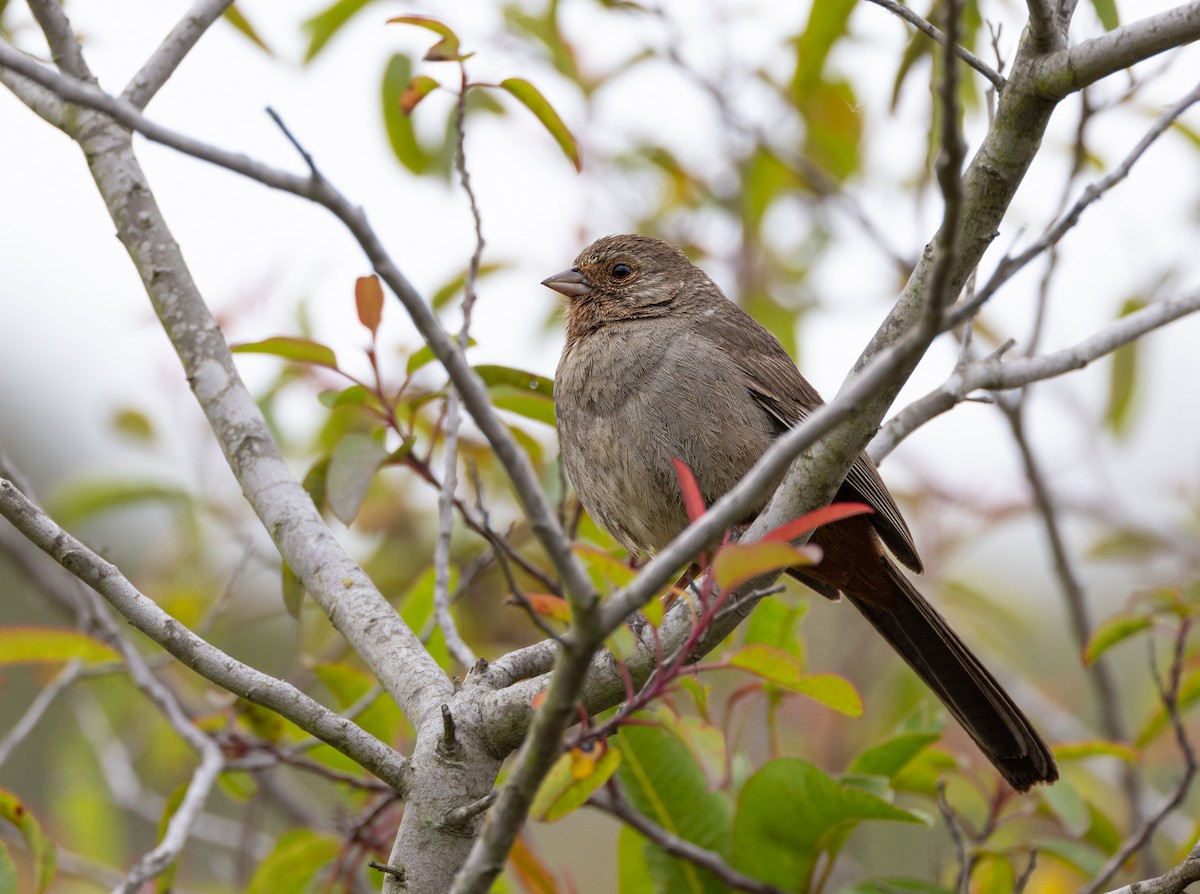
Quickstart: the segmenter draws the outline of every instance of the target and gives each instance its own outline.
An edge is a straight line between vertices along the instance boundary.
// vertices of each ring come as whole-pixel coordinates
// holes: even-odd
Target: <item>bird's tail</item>
[[[1015,790],[1024,792],[1037,783],[1053,783],[1059,776],[1052,753],[1026,717],[991,674],[891,562],[886,562],[892,593],[857,597],[852,593],[844,594],[928,685]]]

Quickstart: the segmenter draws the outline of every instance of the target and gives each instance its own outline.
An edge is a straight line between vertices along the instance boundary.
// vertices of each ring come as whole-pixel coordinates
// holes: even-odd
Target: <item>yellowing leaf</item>
[[[753,543],[728,545],[719,550],[713,561],[713,570],[716,582],[724,591],[733,588],[747,581],[773,571],[796,566],[813,564],[820,559],[820,550],[814,546],[794,547],[786,543],[775,541],[761,541]]]
[[[569,606],[564,599],[550,594],[536,594],[526,594],[526,599],[531,607],[538,615],[569,623],[571,618]]]
[[[802,664],[793,655],[771,646],[756,644],[743,647],[727,659],[728,665],[748,671],[787,691],[796,692],[848,716],[857,717],[864,713],[861,697],[850,683],[839,675],[824,673],[809,674],[804,672]]]
[[[401,108],[405,115],[411,115],[416,106],[430,93],[440,85],[436,80],[428,76],[421,75],[413,78],[403,92],[400,100]]]
[[[578,171],[582,170],[582,162],[576,141],[555,110],[534,85],[524,79],[510,78],[502,81],[499,85],[522,103],[533,113],[554,138],[564,153]]]
[[[37,819],[25,804],[13,793],[4,789],[0,789],[0,819],[9,822],[20,831],[33,862],[34,870],[34,888],[39,894],[49,888],[53,881],[56,873],[56,855],[53,843],[44,833]]]
[[[462,61],[474,54],[461,54],[458,36],[450,28],[440,21],[429,17],[409,15],[396,17],[388,19],[388,23],[408,24],[424,28],[437,34],[442,38],[428,50],[423,58],[427,61]]]
[[[619,766],[621,759],[621,751],[615,747],[598,744],[588,749],[575,748],[559,759],[539,790],[530,814],[544,822],[553,822],[567,815],[585,803],[592,793],[608,782]]]
[[[231,352],[236,353],[249,353],[274,355],[296,362],[308,363],[337,369],[336,355],[331,348],[310,339],[280,336],[266,339],[256,342],[243,343],[231,345]]]
[[[1084,650],[1083,657],[1086,664],[1091,665],[1111,647],[1137,633],[1148,628],[1152,622],[1150,616],[1138,615],[1118,614],[1107,619],[1094,630]]]
[[[1132,764],[1138,763],[1140,759],[1140,754],[1135,748],[1121,743],[1104,740],[1089,740],[1076,742],[1062,743],[1053,746],[1054,755],[1057,761],[1062,762],[1100,756],[1114,757]]]
[[[13,626],[0,628],[0,665],[63,662],[77,659],[86,664],[120,663],[122,659],[118,652],[106,644],[77,631],[46,627]]]

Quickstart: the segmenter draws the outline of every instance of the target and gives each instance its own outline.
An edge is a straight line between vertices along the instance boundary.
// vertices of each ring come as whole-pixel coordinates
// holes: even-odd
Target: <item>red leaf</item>
[[[531,608],[539,615],[570,623],[570,611],[565,599],[549,594],[526,594],[526,598]]]
[[[379,326],[384,300],[383,292],[378,277],[374,275],[357,278],[355,286],[355,296],[357,311],[360,322],[374,334]]]
[[[687,464],[678,459],[672,458],[672,462],[675,466],[685,506],[690,523],[694,523],[706,512],[706,505],[694,476]]]
[[[761,540],[766,541],[776,541],[789,542],[819,527],[850,517],[873,512],[871,507],[863,503],[838,502],[806,514],[767,533]]]
[[[435,79],[422,75],[412,78],[402,94],[400,102],[402,111],[406,115],[411,115],[417,104],[440,85]]]

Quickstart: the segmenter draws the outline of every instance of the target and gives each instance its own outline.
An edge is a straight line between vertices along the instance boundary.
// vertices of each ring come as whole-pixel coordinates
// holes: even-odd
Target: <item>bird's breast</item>
[[[736,362],[689,332],[639,321],[638,325],[604,328],[569,343],[560,361],[555,382],[555,401],[562,461],[585,508],[597,522],[630,550],[645,552],[661,548],[688,524],[673,458],[686,463],[695,476],[706,501],[710,503],[731,487],[764,451],[774,434],[770,421],[750,395]]]

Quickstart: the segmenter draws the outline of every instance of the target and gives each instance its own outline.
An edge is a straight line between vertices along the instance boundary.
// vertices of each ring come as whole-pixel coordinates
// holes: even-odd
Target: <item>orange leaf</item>
[[[570,608],[564,599],[550,594],[527,594],[525,598],[531,607],[538,615],[562,621],[566,623],[570,623]]]
[[[675,467],[689,521],[694,524],[706,510],[706,506],[695,478],[691,470],[685,462],[672,457],[672,462]]]
[[[509,864],[523,889],[531,894],[558,894],[560,888],[556,879],[550,868],[536,856],[523,836],[518,836],[509,854]]]
[[[400,104],[404,115],[411,115],[417,104],[436,88],[440,86],[436,80],[428,76],[421,75],[413,77],[401,95]]]
[[[763,541],[789,542],[819,527],[850,517],[873,512],[871,507],[863,503],[838,502],[806,514],[771,531],[762,538]]]
[[[374,275],[357,278],[355,286],[355,298],[358,316],[362,324],[374,334],[379,326],[384,300],[383,292],[378,277]]]

